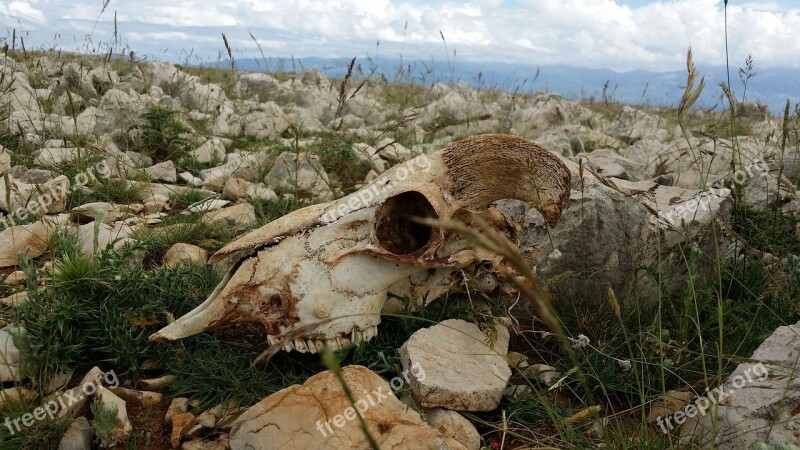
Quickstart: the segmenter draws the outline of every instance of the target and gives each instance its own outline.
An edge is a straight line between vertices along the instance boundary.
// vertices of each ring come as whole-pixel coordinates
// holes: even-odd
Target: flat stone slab
[[[421,419],[419,414],[402,403],[394,394],[388,383],[368,368],[353,365],[342,369],[342,377],[356,400],[354,404],[348,399],[337,377],[329,370],[310,377],[303,385],[294,385],[273,394],[253,406],[238,418],[231,429],[230,446],[231,450],[284,449],[364,449],[371,447],[363,431],[358,415],[362,415],[371,434],[381,449],[435,450],[454,449],[459,447],[450,446],[438,430]]]
[[[506,358],[509,340],[509,332],[504,326],[496,325],[496,334],[490,339],[477,325],[461,320],[451,319],[414,333],[399,351],[402,364],[415,400],[422,406],[428,408],[439,407],[457,411],[489,411],[497,408],[511,374]]]

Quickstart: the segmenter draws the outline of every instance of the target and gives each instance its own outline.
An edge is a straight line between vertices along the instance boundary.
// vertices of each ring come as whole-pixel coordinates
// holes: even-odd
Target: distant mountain
[[[604,100],[604,93],[610,100],[633,104],[675,105],[679,102],[686,80],[686,71],[657,73],[639,70],[621,73],[606,69],[594,69],[557,65],[543,65],[508,63],[482,63],[457,61],[448,67],[448,61],[435,61],[388,59],[371,60],[359,58],[356,62],[357,73],[384,76],[390,81],[402,81],[427,84],[462,80],[474,86],[495,87],[508,91],[532,92],[539,91],[555,92],[569,98]],[[772,114],[781,115],[788,99],[794,107],[800,100],[800,69],[780,68],[755,68],[756,75],[748,81],[746,93],[739,78],[739,68],[731,67],[731,84],[738,99],[745,93],[747,100],[767,104]],[[316,68],[331,78],[344,77],[349,59],[309,57],[294,59],[287,58],[247,59],[236,60],[237,69],[248,71],[301,71],[305,68]],[[719,84],[727,81],[725,67],[698,67],[701,74],[706,77],[706,87],[697,105],[705,108],[726,107]],[[221,67],[228,67],[227,63],[217,63]]]

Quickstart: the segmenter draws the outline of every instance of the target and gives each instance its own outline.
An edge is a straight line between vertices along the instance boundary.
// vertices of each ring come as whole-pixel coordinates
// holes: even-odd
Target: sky
[[[214,62],[228,59],[221,34],[225,33],[235,58],[266,57],[359,57],[412,59],[523,63],[539,65],[556,64],[627,71],[632,70],[670,71],[684,69],[687,49],[691,46],[696,64],[714,66],[725,65],[724,0],[477,0],[461,1],[413,0],[110,0],[104,10],[102,1],[1,0],[0,19],[6,42],[23,37],[26,48],[53,48],[88,52],[133,51],[141,57],[184,63]],[[757,67],[800,67],[800,0],[730,1],[728,7],[728,33],[731,65],[740,67],[751,54]]]

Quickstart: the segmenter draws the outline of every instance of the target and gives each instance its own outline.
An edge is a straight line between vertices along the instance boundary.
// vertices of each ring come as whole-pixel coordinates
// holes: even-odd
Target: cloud
[[[483,0],[423,2],[419,0],[297,0],[288,3],[283,0],[210,1],[204,0],[112,2],[94,30],[95,41],[109,40],[116,10],[120,35],[138,54],[163,53],[164,42],[171,43],[170,52],[175,55],[193,48],[195,54],[213,60],[223,48],[220,34],[225,33],[239,58],[261,56],[249,33],[254,35],[265,52],[274,56],[360,56],[373,55],[444,60],[445,51],[440,32],[445,36],[449,55],[464,59],[570,65],[628,70],[632,69],[675,70],[684,66],[686,50],[691,46],[698,64],[720,65],[725,63],[723,0],[656,0],[637,6],[626,6],[619,0]],[[730,4],[728,11],[730,60],[739,66],[749,54],[754,56],[757,65],[800,67],[800,40],[795,37],[800,25],[800,8],[781,1],[753,2]],[[59,32],[68,42],[74,34],[79,42],[91,30],[100,11],[96,1],[76,0],[65,5],[59,1],[37,10],[35,1],[14,0],[0,7],[0,22],[9,30],[24,23],[31,31],[26,43],[36,36],[44,41]]]
[[[17,25],[28,26],[43,26],[48,24],[44,12],[32,6],[34,2],[15,0],[7,3],[0,4],[0,20],[4,23],[13,23]]]

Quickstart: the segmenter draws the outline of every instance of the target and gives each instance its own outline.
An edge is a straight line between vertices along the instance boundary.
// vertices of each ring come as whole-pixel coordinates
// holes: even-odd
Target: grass
[[[678,263],[689,276],[682,289],[668,294],[666,286],[656,307],[646,307],[636,298],[576,298],[565,287],[573,273],[550,283],[551,304],[519,304],[513,311],[524,332],[512,338],[511,348],[535,362],[553,366],[564,377],[558,388],[550,389],[515,372],[512,382],[530,387],[530,392],[504,399],[496,411],[466,415],[476,424],[488,448],[533,447],[643,449],[681,449],[675,434],[664,434],[645,419],[651,405],[671,390],[701,391],[715,387],[777,327],[800,320],[800,240],[796,234],[797,218],[775,210],[754,209],[737,194],[730,229],[745,244],[745,257],[723,261],[723,256],[701,255],[697,247],[685,245]],[[69,370],[84,371],[96,364],[115,370],[125,382],[169,373],[178,377],[166,393],[199,400],[196,411],[233,400],[245,407],[327,368],[360,363],[388,380],[401,373],[397,349],[416,331],[452,317],[489,325],[489,317],[507,315],[508,304],[495,297],[482,307],[466,294],[450,293],[413,312],[407,305],[403,315],[383,317],[378,336],[368,343],[355,343],[335,353],[334,364],[325,364],[318,355],[278,354],[263,366],[250,366],[267,344],[261,328],[245,326],[200,335],[170,344],[150,344],[146,336],[203,301],[221,278],[208,267],[162,267],[161,260],[168,247],[179,242],[196,244],[212,252],[236,238],[230,231],[204,223],[198,214],[184,214],[186,208],[208,197],[202,190],[188,190],[171,197],[168,218],[136,235],[138,243],[88,257],[79,252],[73,235],[55,234],[46,257],[24,263],[30,300],[16,307],[0,306],[0,319],[24,326],[14,341],[24,349],[23,367],[40,397],[36,401],[14,403],[10,411],[0,412],[0,420],[29,412],[45,394],[43,386],[53,374]],[[370,168],[353,154],[352,144],[390,137],[407,146],[449,136],[459,123],[451,117],[438,118],[419,137],[413,125],[414,111],[430,104],[430,80],[399,67],[392,80],[355,69],[346,79],[331,80],[332,90],[341,92],[337,117],[353,95],[371,95],[392,109],[385,123],[374,128],[375,135],[359,135],[336,127],[310,132],[293,125],[283,142],[233,135],[231,148],[262,153],[268,163],[283,151],[316,153],[337,192],[345,194],[358,190]],[[686,90],[678,108],[636,106],[665,120],[664,128],[679,127],[692,151],[690,136],[700,134],[716,140],[726,139],[735,150],[740,136],[748,135],[763,117],[748,104],[729,95],[727,112],[700,111],[691,105],[704,84],[688,60]],[[160,161],[173,160],[183,169],[195,172],[210,167],[185,158],[190,148],[178,112],[154,105],[142,115],[136,129],[141,137],[134,148]],[[95,201],[141,203],[142,190],[123,179],[94,179],[86,189],[70,193],[68,208]],[[54,448],[69,422],[45,421],[12,437],[0,426],[2,449]],[[290,188],[278,191],[278,200],[247,200],[255,207],[258,227],[312,203]],[[235,102],[236,73],[214,68],[181,67],[183,71],[220,86]],[[0,143],[13,152],[12,164],[31,165],[37,146],[18,137],[15,130],[3,130]],[[581,103],[611,121],[620,116],[623,105],[613,100],[613,88],[606,88],[602,97]],[[783,150],[796,144],[800,112],[785,113]],[[55,169],[71,178],[97,162],[99,156],[90,152],[82,159]],[[711,283],[699,287],[694,281],[709,257],[721,267]],[[123,57],[103,61],[122,74],[130,74],[141,64]],[[480,89],[479,101],[491,101],[507,94],[491,87]],[[63,62],[98,63],[76,55],[44,53]],[[548,334],[542,308],[551,312],[561,333]],[[37,55],[32,52],[12,54],[21,63],[34,68]],[[81,147],[93,145],[93,136],[63,136]],[[61,106],[50,97],[39,99],[43,111],[58,111]],[[270,92],[259,92],[259,101],[294,102]],[[574,424],[567,419],[593,406],[600,409]],[[514,104],[530,100],[533,94],[514,92]],[[281,83],[296,75],[279,71],[270,74]],[[599,144],[584,138],[583,149],[591,152]],[[128,444],[133,448],[146,437],[136,434]],[[762,259],[764,252],[773,255],[780,265]],[[575,348],[582,334],[589,344]],[[269,163],[257,174],[263,179]],[[661,274],[650,271],[657,284]]]

